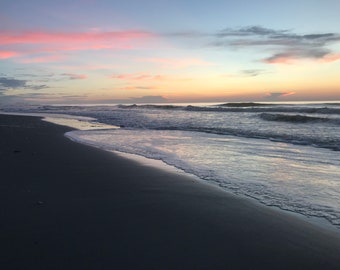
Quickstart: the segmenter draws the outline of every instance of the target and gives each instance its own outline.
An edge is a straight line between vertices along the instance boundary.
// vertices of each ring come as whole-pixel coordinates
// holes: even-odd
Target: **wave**
[[[262,113],[261,115],[260,113],[260,118],[267,121],[272,121],[287,122],[298,123],[317,122],[325,122],[330,121],[330,119],[321,117],[314,117],[302,115],[294,115],[280,114]]]
[[[121,104],[116,106],[119,108],[124,109],[142,108],[143,109],[165,109],[163,110],[179,109],[183,108],[183,106],[173,105],[155,105],[151,104],[141,105],[134,104],[130,105],[125,105]]]
[[[266,113],[262,113],[259,115],[261,119],[268,121],[286,122],[295,123],[321,123],[319,122],[326,123],[330,123],[338,125],[340,125],[340,119],[334,119],[323,117],[318,117],[302,115],[278,114]]]
[[[98,122],[127,128],[158,130],[178,130],[219,134],[251,138],[258,138],[281,142],[319,147],[340,151],[340,139],[339,135],[340,117],[335,114],[340,114],[340,108],[336,106],[322,107],[326,104],[300,105],[283,105],[283,104],[272,106],[227,107],[214,105],[208,106],[203,106],[166,105],[137,105],[94,106],[39,106],[29,109],[30,112],[55,113],[60,113],[72,115],[85,116],[96,118]],[[224,113],[222,112],[241,112],[239,113]],[[319,113],[313,115],[311,112]],[[304,115],[307,111],[309,115]]]
[[[184,110],[191,111],[198,111],[205,112],[203,111],[210,112],[208,111],[215,112],[248,112],[253,113],[270,112],[293,113],[297,113],[320,114],[329,114],[340,115],[340,108],[316,107],[303,107],[283,106],[273,105],[275,106],[268,105],[268,107],[256,106],[243,106],[236,107],[238,106],[232,107],[234,106],[228,107],[204,107],[188,105]]]
[[[303,145],[329,149],[335,151],[340,151],[340,140],[335,138],[331,139],[322,139],[305,136],[301,136],[284,134],[278,134],[273,132],[252,130],[245,130],[234,128],[201,127],[187,126],[181,126],[183,127],[175,126],[158,126],[160,127],[150,129],[157,130],[176,130],[183,131],[200,132],[221,135],[227,135],[247,138],[258,139],[264,139],[269,140],[275,142],[279,142],[292,144],[297,145]]]
[[[262,103],[246,102],[237,102],[235,103],[226,103],[217,105],[217,106],[226,107],[257,107],[271,106],[275,106],[277,104]]]
[[[340,115],[340,108],[338,103],[310,104],[282,104],[264,103],[245,102],[241,103],[228,103],[211,105],[207,106],[191,105],[157,105],[151,104],[139,105],[135,104],[129,105],[117,105],[117,108],[122,109],[146,109],[173,110],[177,110],[197,112],[235,112],[264,113],[294,113],[317,114],[327,114]]]
[[[89,107],[85,106],[72,106],[68,105],[58,106],[51,105],[41,106],[34,108],[27,109],[24,111],[41,111],[39,112],[52,111],[57,113],[60,111],[73,113],[71,112],[75,111],[79,112],[82,111],[86,112],[91,111],[107,111],[116,108],[124,110],[134,109],[149,110],[165,110],[201,112],[233,112],[265,113],[280,113],[313,114],[321,114],[340,115],[340,108],[337,103],[333,104],[298,105],[288,104],[289,105],[279,104],[254,103],[250,102],[248,103],[228,103],[216,105],[205,106],[187,105],[175,105],[169,104],[157,105],[151,104],[139,105],[135,104],[129,105],[97,106],[93,106]]]

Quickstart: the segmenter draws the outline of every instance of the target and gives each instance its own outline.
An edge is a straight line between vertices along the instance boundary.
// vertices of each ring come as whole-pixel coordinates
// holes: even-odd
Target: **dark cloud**
[[[319,39],[325,39],[330,41],[331,40],[337,39],[335,34],[333,33],[327,33],[323,34],[313,34],[303,35],[302,37],[306,39],[310,39],[314,40]]]
[[[13,89],[22,88],[26,87],[27,80],[21,80],[15,79],[4,77],[0,77],[0,87],[4,88],[5,90],[9,89]]]
[[[280,44],[274,41],[285,41],[289,43],[293,43],[299,41],[305,41],[316,42],[324,44],[333,41],[340,41],[340,35],[337,33],[331,33],[309,34],[301,35],[293,33],[291,30],[287,29],[281,30],[277,30],[266,28],[259,26],[251,26],[247,27],[235,29],[228,28],[221,31],[216,34],[216,37],[222,38],[227,37],[249,37],[254,38],[250,40],[256,44],[259,40],[255,39],[260,37],[265,39],[270,44],[271,41],[274,44]]]
[[[250,35],[264,36],[281,34],[284,34],[288,32],[288,30],[275,30],[258,26],[247,26],[249,27],[245,27],[236,29],[231,28],[227,28],[221,31],[216,34],[217,37],[221,37],[240,36],[252,36]]]
[[[317,59],[333,61],[340,59],[340,54],[335,54],[326,46],[328,46],[340,41],[340,35],[336,33],[298,34],[287,29],[281,30],[276,30],[259,26],[251,26],[247,27],[235,29],[228,28],[221,31],[215,35],[215,40],[210,44],[216,47],[248,48],[255,47],[260,47],[272,54],[263,60],[265,63],[273,63],[284,62],[288,59],[298,59],[302,58]]]
[[[295,46],[297,47],[293,47],[287,48],[279,53],[275,53],[269,57],[263,59],[264,62],[269,63],[289,62],[290,60],[297,59],[305,58],[314,59],[323,59],[327,57],[329,55],[331,55],[331,51],[326,49],[314,47],[311,46],[310,48],[302,46]]]
[[[14,89],[19,89],[36,90],[40,90],[44,89],[49,88],[49,86],[45,84],[39,85],[32,84],[28,84],[29,81],[27,80],[16,79],[7,77],[0,77],[0,91],[6,91]]]
[[[40,90],[49,88],[49,86],[45,84],[43,85],[28,85],[27,84],[26,89],[36,90]]]

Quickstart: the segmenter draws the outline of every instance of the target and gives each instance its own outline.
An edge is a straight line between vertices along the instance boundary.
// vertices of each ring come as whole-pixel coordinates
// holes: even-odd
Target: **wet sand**
[[[254,203],[249,200],[231,195],[224,191],[196,180],[192,177],[145,166],[139,163],[105,151],[76,143],[66,138],[63,134],[71,129],[42,121],[36,117],[12,116],[0,115],[0,210],[0,269],[7,269],[340,269],[340,233],[323,229],[293,215]]]

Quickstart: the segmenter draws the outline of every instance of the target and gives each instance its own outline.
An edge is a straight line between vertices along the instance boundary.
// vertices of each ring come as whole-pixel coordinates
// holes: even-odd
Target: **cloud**
[[[14,51],[8,51],[0,50],[0,59],[6,59],[15,57],[19,56],[19,53],[18,53]]]
[[[29,56],[31,55],[45,53],[54,55],[59,52],[66,51],[93,50],[112,49],[131,49],[138,45],[137,41],[143,41],[151,39],[154,35],[152,33],[144,31],[135,31],[100,31],[78,32],[34,31],[24,31],[20,32],[8,31],[0,31],[0,59],[3,58],[10,58],[18,56]],[[31,59],[32,62],[41,62],[54,61],[57,59],[40,57]],[[2,48],[11,46],[11,51],[1,49]],[[29,62],[30,59],[23,60]]]
[[[273,100],[280,99],[278,98],[289,96],[296,94],[294,91],[289,91],[291,92],[273,92],[267,93],[265,97],[268,99]]]
[[[340,60],[340,54],[329,54],[325,56],[321,59],[318,59],[322,62],[328,63],[329,62],[333,62],[339,60]]]
[[[253,77],[258,76],[264,73],[265,73],[265,71],[261,69],[247,69],[245,70],[241,70],[241,75],[248,77]]]
[[[114,74],[110,76],[110,78],[123,80],[134,81],[153,80],[159,80],[159,81],[168,79],[168,78],[162,75],[153,75],[142,73],[137,73],[135,74]]]
[[[268,71],[261,69],[246,69],[244,70],[240,70],[239,73],[235,74],[225,74],[221,76],[224,77],[233,78],[248,77],[254,77],[259,76],[265,73],[268,73]]]
[[[158,89],[157,87],[143,86],[127,86],[119,89],[124,90],[153,90]]]
[[[0,87],[1,91],[6,91],[14,89],[20,89],[39,90],[49,88],[49,86],[45,84],[41,85],[27,84],[28,82],[27,80],[23,80],[10,78],[6,77],[0,77]]]
[[[287,53],[277,53],[263,60],[265,63],[272,64],[292,64],[296,57],[294,55]]]
[[[0,86],[6,89],[14,89],[27,87],[26,86],[27,81],[25,80],[20,80],[11,78],[1,77],[0,78]]]
[[[76,44],[86,44],[94,46],[99,44],[104,44],[108,46],[109,42],[116,41],[127,41],[135,39],[149,38],[151,35],[151,33],[143,31],[116,31],[102,32],[98,31],[86,32],[52,32],[42,31],[20,32],[14,32],[0,31],[0,45],[27,44],[62,44],[69,43],[73,45]]]
[[[187,77],[173,76],[157,74],[156,75],[144,73],[133,73],[129,74],[114,74],[108,77],[110,78],[120,80],[134,84],[137,82],[140,83],[144,82],[147,83],[161,83],[170,81],[174,82],[175,81],[188,81],[192,80],[191,78]]]
[[[196,66],[210,66],[213,64],[211,63],[200,59],[194,58],[145,58],[147,59],[143,59],[140,61],[160,64],[162,68],[175,69],[179,69]]]
[[[313,59],[325,62],[330,62],[338,60],[340,58],[336,58],[332,57],[332,55],[329,50],[316,48],[300,48],[297,47],[293,48],[287,48],[285,52],[280,53],[276,53],[269,57],[262,60],[266,63],[273,64],[291,64],[300,59]]]
[[[87,75],[83,74],[79,74],[67,73],[63,73],[62,75],[67,77],[71,80],[78,80],[87,79]]]
[[[49,86],[45,84],[41,85],[28,85],[24,88],[28,89],[35,90],[40,90],[49,88]]]
[[[219,32],[215,35],[215,41],[210,44],[216,47],[251,48],[262,48],[272,54],[261,61],[270,64],[288,64],[300,59],[310,59],[319,60],[326,62],[336,61],[340,59],[339,54],[334,54],[327,46],[340,42],[340,35],[337,33],[299,34],[295,33],[288,29],[282,30],[276,30],[259,26],[251,26],[247,27],[234,29],[227,28]]]
[[[217,37],[221,37],[240,36],[246,36],[255,35],[260,36],[275,35],[279,35],[284,34],[288,32],[288,30],[275,30],[267,28],[265,28],[261,26],[247,26],[249,27],[244,27],[235,29],[229,28],[224,29],[216,34]]]

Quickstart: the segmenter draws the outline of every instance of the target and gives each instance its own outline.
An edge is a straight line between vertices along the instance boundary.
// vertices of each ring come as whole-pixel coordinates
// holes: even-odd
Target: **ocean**
[[[57,117],[60,124],[76,126],[79,130],[69,132],[65,135],[75,141],[109,150],[138,155],[151,159],[156,159],[233,193],[253,198],[266,205],[276,207],[309,217],[321,218],[340,230],[340,102],[306,103],[298,103],[238,103],[210,104],[136,105],[50,106],[24,106],[13,109],[9,107],[4,110],[28,113],[37,113],[61,115],[49,120],[54,122]],[[67,119],[64,115],[69,115]]]

